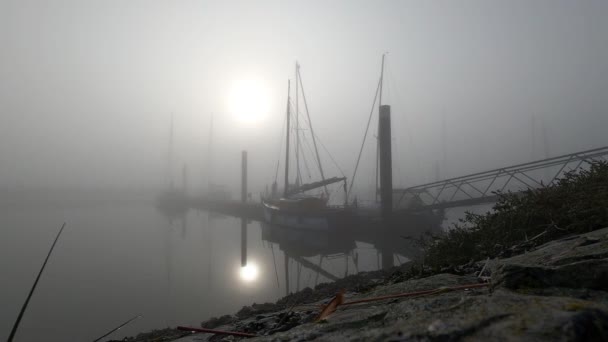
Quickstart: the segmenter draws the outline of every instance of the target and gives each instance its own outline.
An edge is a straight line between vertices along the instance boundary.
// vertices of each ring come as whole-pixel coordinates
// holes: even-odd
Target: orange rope
[[[403,293],[362,299],[343,303],[339,305],[348,305],[357,304],[396,298],[421,296],[439,293],[443,292],[447,292],[465,289],[481,288],[490,286],[490,283],[478,283],[474,284],[470,284],[451,287],[437,288],[437,289]],[[257,337],[257,335],[248,333],[201,328],[178,326],[177,329],[183,331],[200,332],[224,335],[229,335],[243,337]]]
[[[486,287],[490,285],[489,283],[479,283],[475,284],[470,284],[452,287],[439,288],[437,289],[420,291],[381,296],[368,298],[346,302],[340,305],[349,305],[383,300],[397,298],[418,296],[437,293],[442,292],[446,292],[464,289]]]

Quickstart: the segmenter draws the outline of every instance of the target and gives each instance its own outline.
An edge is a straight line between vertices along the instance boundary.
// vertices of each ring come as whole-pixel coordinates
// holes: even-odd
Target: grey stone
[[[400,298],[360,304],[339,306],[338,310],[319,323],[311,322],[317,313],[295,307],[293,312],[281,311],[263,313],[264,319],[254,316],[223,326],[225,330],[260,329],[255,333],[263,335],[247,341],[476,341],[480,340],[521,341],[608,341],[608,228],[589,233],[556,240],[514,257],[489,261],[484,274],[492,279],[492,287],[447,292],[443,291],[424,296]],[[401,275],[366,289],[365,293],[347,293],[346,301],[406,292],[410,292],[477,283],[476,275],[487,262],[484,260],[459,267],[469,274],[439,274],[424,278],[402,281]],[[193,335],[179,341],[195,341]],[[216,336],[216,340],[230,340]],[[320,302],[330,300],[330,295]],[[209,338],[198,335],[205,340]]]

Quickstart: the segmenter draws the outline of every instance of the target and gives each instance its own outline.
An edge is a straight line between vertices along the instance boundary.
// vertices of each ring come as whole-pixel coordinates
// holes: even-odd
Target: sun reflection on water
[[[250,282],[254,282],[258,277],[259,273],[257,265],[254,263],[250,262],[246,265],[241,267],[239,274],[242,281],[249,283]]]

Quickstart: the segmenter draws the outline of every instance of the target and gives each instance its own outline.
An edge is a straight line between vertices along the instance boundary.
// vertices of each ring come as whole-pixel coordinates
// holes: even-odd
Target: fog
[[[599,1],[477,1],[445,3],[423,1],[249,2],[52,1],[0,1],[0,186],[7,187],[157,188],[165,184],[171,112],[174,117],[174,171],[187,164],[192,191],[202,191],[210,169],[221,170],[213,175],[214,183],[238,186],[240,151],[246,148],[250,156],[250,188],[256,193],[272,182],[282,133],[288,78],[293,79],[295,61],[299,61],[311,117],[317,134],[347,175],[351,177],[380,72],[380,56],[387,51],[383,103],[392,105],[395,183],[403,187],[435,179],[434,165],[439,163],[442,178],[606,145],[605,130],[607,126],[608,24],[604,19],[608,4]],[[253,81],[267,99],[267,109],[253,121],[242,121],[231,110],[229,95],[235,82]],[[371,185],[374,171],[373,137],[371,147],[365,151],[356,188]],[[209,158],[209,131],[213,114],[213,157]],[[326,153],[322,155],[324,164],[331,165]],[[325,173],[340,175],[336,169]]]
[[[380,259],[389,266],[407,261],[411,253],[398,234],[341,234],[337,240],[326,236],[277,232],[272,225],[192,210],[171,216],[156,210],[154,200],[171,182],[182,185],[184,168],[188,194],[200,196],[213,185],[224,186],[238,199],[241,176],[241,150],[248,150],[249,190],[254,201],[275,179],[282,186],[287,85],[291,80],[291,102],[295,106],[295,70],[297,62],[326,177],[345,176],[351,179],[370,113],[374,111],[353,190],[360,200],[374,199],[378,108],[372,105],[385,54],[382,103],[392,106],[393,187],[404,187],[608,145],[608,26],[606,1],[363,1],[54,1],[0,0],[0,273],[4,277],[0,315],[0,335],[7,335],[56,231],[64,220],[67,227],[24,317],[18,336],[23,340],[89,340],[140,312],[144,317],[111,338],[179,324],[199,325],[204,318],[235,312],[243,305],[273,301],[288,292],[329,280],[296,262],[297,274],[283,271],[298,257],[339,276],[380,268]],[[243,256],[259,268],[259,279],[244,284],[237,271],[244,269]],[[309,153],[308,165],[301,165],[304,182],[320,180]],[[304,97],[299,95],[299,116],[305,125]],[[300,127],[301,137],[311,139],[309,126]],[[292,180],[295,173],[292,143]],[[96,195],[103,201],[87,201]]]

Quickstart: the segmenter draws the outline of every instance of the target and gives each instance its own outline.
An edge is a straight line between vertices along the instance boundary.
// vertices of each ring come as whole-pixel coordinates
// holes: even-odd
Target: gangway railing
[[[565,172],[578,169],[594,161],[605,160],[608,155],[608,146],[559,156],[467,175],[401,189],[393,189],[393,195],[399,196],[395,205],[395,209],[431,209],[455,207],[495,202],[497,198],[496,192],[501,192],[506,190],[517,191],[548,186],[554,184],[559,177]]]

